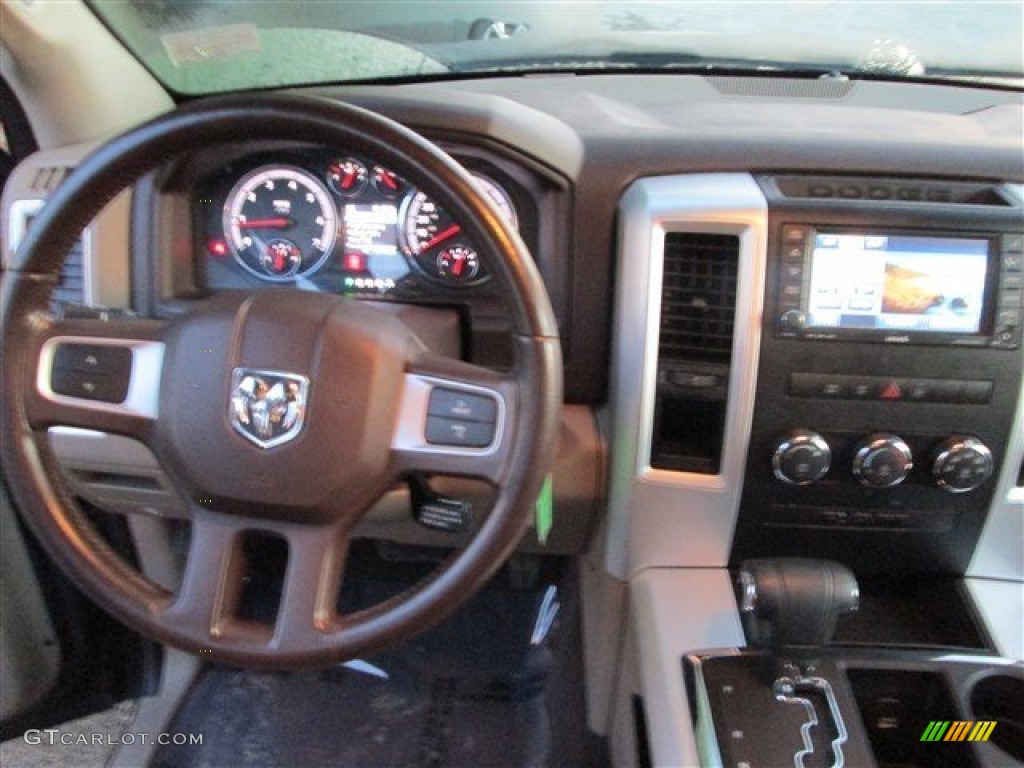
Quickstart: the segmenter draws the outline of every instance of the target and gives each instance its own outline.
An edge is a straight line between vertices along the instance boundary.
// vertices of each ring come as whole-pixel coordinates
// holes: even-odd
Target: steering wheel
[[[211,99],[186,106],[132,130],[93,152],[49,199],[3,279],[0,317],[3,425],[3,472],[23,517],[55,562],[98,604],[145,636],[225,664],[269,668],[322,667],[380,649],[437,623],[478,590],[511,553],[525,529],[552,455],[561,396],[561,357],[556,324],[543,283],[524,245],[461,167],[420,135],[366,110],[311,97],[260,95]],[[57,319],[48,308],[64,255],[87,224],[121,190],[170,159],[195,149],[237,142],[240,137],[333,146],[374,157],[420,187],[459,221],[481,250],[508,308],[516,361],[509,372],[499,372],[430,353],[395,315],[351,299],[284,288],[252,293],[224,293],[196,302],[175,319]],[[144,577],[105,543],[74,502],[60,477],[46,431],[59,424],[132,437],[150,448],[188,506],[192,532],[181,588],[174,594]],[[493,485],[493,507],[470,541],[427,578],[391,600],[343,616],[336,607],[354,524],[384,493],[414,473],[475,477]],[[289,552],[276,622],[262,625],[239,617],[241,546],[252,531],[281,538]],[[96,400],[62,379],[61,366],[90,351],[118,370],[123,396]],[[474,422],[460,422],[451,400],[477,408]]]

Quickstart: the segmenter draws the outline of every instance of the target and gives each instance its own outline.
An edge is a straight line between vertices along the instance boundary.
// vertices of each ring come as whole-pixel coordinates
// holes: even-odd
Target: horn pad
[[[168,334],[157,446],[162,461],[196,502],[223,511],[259,517],[317,522],[360,513],[385,491],[392,432],[400,396],[407,353],[417,342],[408,328],[392,316],[365,304],[325,294],[285,289],[249,294],[221,294],[176,323]]]

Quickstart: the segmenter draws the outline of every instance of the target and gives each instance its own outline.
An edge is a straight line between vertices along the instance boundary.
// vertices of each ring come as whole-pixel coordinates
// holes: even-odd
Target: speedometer
[[[237,263],[246,270],[264,280],[286,282],[313,272],[323,264],[333,249],[338,235],[338,215],[326,188],[312,175],[296,167],[275,165],[258,168],[245,175],[231,191],[225,207],[223,224],[229,247]]]

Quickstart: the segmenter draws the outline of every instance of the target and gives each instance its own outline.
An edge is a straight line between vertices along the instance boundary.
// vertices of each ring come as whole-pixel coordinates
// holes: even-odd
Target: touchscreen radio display
[[[810,264],[809,292],[805,298],[808,327],[816,328],[976,334],[981,331],[988,264],[989,240],[982,239],[874,234],[832,233],[818,230],[814,235]]]

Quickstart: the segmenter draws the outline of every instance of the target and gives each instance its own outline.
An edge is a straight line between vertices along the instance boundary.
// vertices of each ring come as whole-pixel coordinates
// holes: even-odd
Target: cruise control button
[[[433,389],[430,395],[427,413],[431,416],[439,416],[449,419],[478,422],[495,423],[497,416],[497,403],[494,398],[483,395],[470,394],[462,391],[438,387]]]
[[[132,364],[132,350],[126,346],[87,344],[63,343],[58,346],[54,356],[53,367],[85,372],[126,377],[130,376]]]
[[[495,425],[491,423],[466,421],[435,416],[428,416],[425,433],[426,441],[431,444],[444,446],[481,448],[489,445],[493,442],[495,435]]]
[[[57,394],[89,400],[114,403],[123,403],[127,395],[130,378],[126,376],[111,376],[72,370],[61,368],[57,368],[52,371],[51,389]]]

